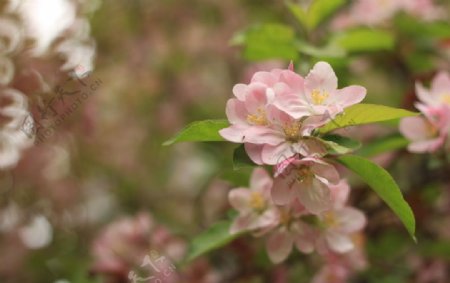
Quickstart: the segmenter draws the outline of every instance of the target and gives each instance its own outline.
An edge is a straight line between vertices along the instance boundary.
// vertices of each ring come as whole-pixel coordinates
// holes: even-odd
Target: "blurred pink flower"
[[[331,251],[327,251],[322,255],[325,261],[325,264],[319,272],[313,277],[312,283],[328,282],[333,283],[348,282],[353,274],[357,271],[364,270],[367,266],[367,261],[364,249],[364,239],[361,233],[352,234],[352,241],[355,247],[350,252],[344,253],[335,253]]]
[[[440,72],[433,78],[429,91],[420,83],[416,83],[416,90],[420,103],[416,103],[416,107],[425,115],[421,117],[412,117],[404,118],[400,124],[400,130],[403,135],[413,142],[407,148],[412,152],[420,153],[425,152],[433,152],[444,146],[447,139],[450,128],[450,75],[446,72]]]
[[[28,111],[28,104],[26,96],[17,90],[11,89],[1,89],[0,94],[0,169],[9,168],[15,166],[20,159],[23,151],[32,145],[34,140],[34,131],[33,133],[34,122]]]
[[[339,175],[335,167],[318,158],[311,158],[295,159],[293,158],[285,162],[289,164],[277,172],[271,192],[272,197],[274,202],[279,205],[284,205],[294,198],[298,199],[307,210],[314,214],[318,214],[329,209],[332,201],[329,185],[339,183]]]
[[[168,265],[172,264],[171,260],[179,261],[184,254],[185,248],[184,242],[174,236],[164,227],[156,224],[149,214],[142,213],[134,218],[124,218],[107,226],[101,233],[94,242],[92,248],[92,253],[95,259],[94,263],[92,268],[94,272],[112,275],[121,278],[126,277],[128,272],[137,270],[141,270],[140,267],[144,266],[143,262],[148,255],[152,257],[155,253],[168,257],[161,269],[166,269]],[[156,271],[149,269],[146,273]]]
[[[230,233],[234,234],[246,230],[263,232],[271,229],[278,225],[279,218],[277,209],[274,205],[270,197],[270,191],[273,182],[272,179],[265,170],[261,168],[258,168],[253,171],[250,181],[250,189],[244,188],[239,188],[231,190],[228,197],[231,205],[239,212],[239,216],[234,221],[230,229]]]
[[[299,217],[307,215],[310,213],[296,200],[292,200],[288,205],[280,208],[279,218],[280,226],[270,234],[266,240],[266,249],[270,260],[274,263],[279,263],[285,260],[291,252],[294,245],[300,252],[307,253],[311,253],[314,249],[314,245],[317,234],[317,230],[299,218]]]
[[[367,221],[365,216],[361,211],[351,207],[342,207],[344,208],[333,209],[325,212],[319,215],[320,225],[322,229],[320,235],[321,237],[318,241],[319,245],[324,244],[335,253],[345,253],[351,251],[355,246],[352,240],[352,235],[356,232],[362,231]]]
[[[427,106],[445,106],[450,107],[450,73],[443,71],[441,71],[434,77],[431,83],[430,89],[428,90],[420,83],[416,83],[416,90],[417,96],[421,102]]]
[[[346,253],[354,249],[355,246],[352,238],[355,233],[360,231],[365,227],[367,220],[364,214],[359,210],[346,205],[350,189],[346,180],[342,180],[336,185],[330,185],[331,195],[333,200],[331,209],[325,211],[318,215],[319,220],[320,236],[317,241],[319,253],[329,249],[336,253]]]

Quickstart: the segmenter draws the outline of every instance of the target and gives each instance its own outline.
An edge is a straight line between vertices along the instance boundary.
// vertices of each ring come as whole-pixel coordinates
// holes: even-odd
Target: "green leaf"
[[[287,7],[297,20],[307,29],[309,29],[308,19],[307,12],[297,3],[293,3],[289,1],[287,1],[286,4]]]
[[[307,12],[308,16],[308,24],[311,30],[316,27],[324,20],[329,17],[329,16],[346,2],[345,0],[316,0],[312,2],[312,3]]]
[[[254,61],[270,59],[278,59],[295,60],[299,57],[295,43],[295,31],[289,26],[281,24],[265,24],[254,27],[247,31],[243,38],[239,38],[240,42],[244,42],[244,57],[249,60],[254,60]],[[239,42],[236,38],[235,42]]]
[[[344,113],[339,115],[334,119],[319,129],[319,133],[326,133],[336,129],[341,128],[358,125],[367,124],[391,120],[411,116],[415,116],[419,114],[414,112],[413,112],[402,109],[394,108],[380,105],[366,104],[357,104],[352,106],[345,109]]]
[[[235,149],[233,155],[233,166],[234,170],[236,170],[248,167],[253,167],[257,165],[248,157],[248,155],[245,150],[245,145],[241,145]]]
[[[297,47],[299,51],[303,54],[304,54],[317,58],[341,58],[345,57],[346,53],[345,50],[337,46],[333,46],[329,45],[322,47],[317,47],[309,44],[309,43],[301,41],[297,41]]]
[[[424,256],[434,258],[439,258],[445,260],[450,261],[450,241],[448,240],[442,240],[440,241],[431,241],[424,243],[420,246],[420,252],[422,256]]]
[[[389,32],[384,30],[380,30],[364,28],[355,29],[346,31],[338,34],[331,39],[331,45],[335,45],[340,47],[349,52],[366,52],[370,51],[391,50],[395,47],[395,39],[393,34]]]
[[[415,236],[415,220],[414,215],[409,205],[404,199],[399,187],[389,173],[384,169],[371,161],[359,156],[351,155],[338,157],[338,161],[362,178],[380,197],[393,211],[399,218],[402,222],[413,239],[416,241]]]
[[[357,153],[359,155],[365,157],[372,157],[390,151],[401,149],[405,147],[409,144],[409,140],[399,134],[393,134],[395,135],[390,135],[374,141],[368,144],[364,145]]]
[[[191,123],[182,130],[176,135],[162,144],[165,146],[171,145],[180,142],[196,142],[219,141],[224,141],[224,139],[219,135],[218,131],[229,126],[228,120],[205,120]]]
[[[360,148],[361,144],[360,142],[344,136],[329,134],[331,135],[326,135],[322,137],[321,138],[322,142],[324,142],[327,147],[329,153],[332,154],[340,154],[338,155],[346,154],[350,153]]]
[[[308,30],[313,30],[321,23],[331,15],[340,7],[345,4],[346,0],[314,0],[307,9],[306,11],[298,4],[290,2],[286,3],[287,7],[300,23]]]
[[[230,234],[229,232],[231,224],[231,221],[220,221],[209,228],[193,239],[189,248],[188,253],[186,259],[187,262],[191,261],[196,258],[211,251],[222,247],[226,245],[232,241],[240,236],[242,234]]]
[[[450,37],[450,25],[448,21],[439,21],[425,22],[420,20],[415,17],[406,14],[402,14],[395,18],[395,24],[402,34],[410,36],[408,38],[409,40],[412,35],[412,37],[422,41],[427,38],[440,39],[445,39]]]

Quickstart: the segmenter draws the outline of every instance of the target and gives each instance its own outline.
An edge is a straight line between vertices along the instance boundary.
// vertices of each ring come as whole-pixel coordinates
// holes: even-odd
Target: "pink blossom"
[[[107,226],[100,234],[93,244],[92,250],[95,260],[93,268],[94,272],[112,275],[122,279],[126,277],[128,272],[137,270],[144,266],[143,262],[147,256],[155,257],[155,255],[167,257],[167,260],[160,261],[158,267],[162,270],[166,269],[171,264],[171,260],[180,260],[184,254],[184,242],[171,234],[165,227],[156,224],[148,214],[142,213],[134,218],[123,218]],[[178,275],[174,273],[168,282],[177,282],[172,280]],[[146,270],[147,274],[150,271]]]
[[[275,103],[277,107],[284,111],[296,119],[312,115],[322,115],[321,120],[322,124],[333,118],[347,107],[358,103],[362,101],[366,94],[366,88],[359,86],[349,86],[342,89],[338,89],[338,80],[331,66],[325,62],[318,62],[306,77],[300,92],[288,92],[278,97]]]
[[[258,168],[253,171],[250,181],[250,188],[239,188],[231,190],[228,197],[231,205],[239,212],[239,216],[235,220],[230,229],[230,234],[238,233],[246,230],[255,231],[262,233],[271,229],[278,225],[279,217],[277,208],[274,205],[270,197],[270,189],[273,183],[272,179],[265,170],[261,168]]]
[[[316,274],[311,282],[314,283],[347,283],[351,273],[349,269],[345,266],[338,264],[328,264],[323,267],[322,267],[318,273],[319,274]]]
[[[295,119],[272,105],[276,97],[288,93],[299,93],[303,87],[303,78],[292,71],[276,69],[270,72],[256,72],[249,85],[239,84],[234,87],[233,92],[236,97],[227,102],[226,113],[231,126],[220,131],[221,136],[232,142],[239,143],[245,143],[246,150],[251,159],[258,164],[277,164],[281,158],[287,158],[297,154],[306,156],[317,150],[320,146],[316,141],[306,139],[317,126],[318,117],[312,117],[302,120]]]
[[[334,209],[324,212],[319,215],[320,224],[322,229],[321,234],[322,239],[319,239],[319,245],[326,245],[319,248],[328,248],[337,253],[345,253],[351,251],[355,246],[352,240],[352,234],[363,229],[366,224],[366,217],[361,211],[351,207],[343,207],[345,208]]]
[[[351,238],[355,248],[349,252],[341,254],[328,250],[324,253],[322,255],[326,263],[323,267],[314,277],[312,283],[330,282],[348,282],[354,272],[364,270],[367,266],[367,261],[364,249],[364,239],[362,233],[355,233]]]
[[[294,246],[300,251],[304,253],[313,253],[315,240],[317,235],[315,228],[300,219],[301,216],[308,215],[308,211],[296,200],[292,200],[287,206],[280,208],[279,219],[280,226],[269,235],[266,241],[266,249],[270,260],[274,263],[279,263],[285,260],[291,252]]]
[[[441,106],[445,106],[450,107],[450,74],[447,72],[441,71],[434,77],[431,83],[430,89],[428,90],[420,83],[416,83],[416,92],[418,97],[421,102],[427,106],[435,106],[433,107]]]
[[[272,197],[275,203],[279,205],[285,205],[291,200],[297,198],[306,209],[312,213],[317,214],[329,209],[332,201],[329,185],[339,183],[339,175],[335,167],[318,158],[311,158],[295,159],[293,158],[286,161],[288,165],[283,167],[277,172],[271,192]]]
[[[439,72],[434,78],[431,83],[430,89],[426,89],[422,84],[416,83],[416,90],[420,103],[416,103],[416,108],[420,110],[424,115],[423,117],[412,117],[404,118],[400,124],[400,130],[403,135],[413,142],[407,148],[412,152],[420,153],[423,152],[433,152],[444,146],[450,129],[450,75],[446,72]]]
[[[402,134],[412,142],[408,146],[408,150],[415,153],[434,152],[443,146],[447,138],[450,124],[450,109],[445,107],[433,108],[435,107],[423,107],[422,112],[426,115],[419,117],[409,117],[402,119],[399,127]]]

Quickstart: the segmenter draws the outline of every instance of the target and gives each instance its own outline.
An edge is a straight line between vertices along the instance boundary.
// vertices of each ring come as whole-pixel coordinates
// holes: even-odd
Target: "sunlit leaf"
[[[366,104],[357,104],[352,106],[345,109],[344,113],[341,114],[321,128],[319,130],[320,133],[326,133],[336,129],[341,128],[358,125],[374,123],[396,119],[411,116],[415,116],[419,114],[414,112],[413,112],[402,109],[394,108],[380,105]]]
[[[399,134],[394,134],[396,135],[392,135],[385,137],[381,138],[370,143],[364,145],[357,153],[358,155],[366,157],[371,157],[376,156],[383,153],[392,151],[404,148],[409,144],[409,141],[404,137]]]
[[[330,135],[332,134],[321,137],[322,140],[325,144],[328,149],[329,154],[347,154],[352,152],[360,148],[361,144],[360,142],[347,137],[342,136],[338,135]]]
[[[389,32],[384,30],[380,30],[364,28],[355,29],[342,32],[338,34],[331,39],[330,44],[338,46],[342,48],[348,52],[366,52],[370,51],[391,50],[395,47],[395,39],[393,34]]]
[[[310,6],[303,8],[298,4],[290,1],[286,2],[287,7],[300,23],[308,30],[312,30],[316,27],[331,15],[347,1],[344,0],[316,0],[311,2]]]
[[[205,120],[191,123],[182,130],[176,135],[162,144],[165,146],[171,145],[179,142],[196,142],[219,141],[224,141],[224,139],[219,135],[218,131],[229,126],[228,120]]]
[[[239,41],[244,42],[244,57],[249,60],[281,59],[292,60],[296,60],[298,57],[298,52],[295,43],[295,34],[293,29],[287,25],[277,24],[266,24],[251,28],[245,35],[244,38],[239,38]]]

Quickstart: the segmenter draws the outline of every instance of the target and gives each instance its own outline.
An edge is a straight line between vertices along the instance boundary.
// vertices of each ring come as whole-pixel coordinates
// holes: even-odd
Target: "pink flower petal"
[[[277,97],[274,102],[274,106],[288,114],[294,118],[299,119],[310,115],[309,104],[305,99],[297,94],[285,94]]]
[[[302,188],[297,190],[299,200],[305,207],[309,211],[314,214],[318,214],[329,209],[331,206],[331,196],[330,189],[324,184],[318,180],[314,178],[313,180],[309,181],[305,181],[301,183],[295,183],[297,184],[301,184]]]
[[[247,93],[245,101],[245,106],[248,112],[249,113],[253,114],[257,113],[257,111],[265,110],[266,105],[268,101],[267,98],[267,87],[262,84],[256,83],[249,85],[247,89]]]
[[[274,129],[268,127],[262,126],[253,126],[248,128],[245,132],[245,137],[243,138],[244,142],[249,143],[257,144],[278,145],[283,142],[285,141],[285,139],[282,133]]]
[[[233,208],[234,208],[240,212],[249,212],[250,210],[250,206],[251,190],[244,188],[236,188],[238,189],[233,189],[229,192],[228,196],[229,202]]]
[[[439,95],[443,93],[449,93],[450,91],[450,77],[448,73],[444,71],[440,71],[434,78],[431,84],[431,92],[435,95]]]
[[[360,211],[354,208],[349,207],[345,207],[345,208],[335,211],[335,215],[337,219],[340,231],[343,231],[347,233],[352,233],[363,229],[366,224],[367,221],[365,215]]]
[[[251,80],[251,83],[261,83],[267,86],[268,87],[272,87],[277,81],[278,79],[279,78],[270,72],[260,71],[261,72],[256,72],[253,76]]]
[[[247,121],[247,117],[248,113],[243,102],[237,99],[229,99],[226,106],[226,114],[228,119],[231,124],[240,124],[244,125],[248,124]]]
[[[354,245],[349,235],[341,233],[334,231],[328,231],[326,235],[326,240],[331,250],[338,253],[346,253],[350,251],[354,248]]]
[[[325,183],[337,184],[340,180],[340,177],[338,172],[334,166],[327,163],[320,163],[316,162],[311,167],[311,171],[318,177],[322,178],[322,181],[325,181]]]
[[[432,127],[430,123],[423,117],[406,117],[401,120],[399,127],[400,132],[408,139],[414,141],[427,140],[431,135],[432,131]]]
[[[275,165],[282,162],[291,157],[295,155],[296,153],[292,148],[290,143],[286,142],[284,142],[274,146],[269,144],[266,144],[263,148],[261,156],[264,163],[265,164],[271,165]]]
[[[294,197],[294,190],[293,186],[295,181],[295,177],[293,174],[284,176],[282,175],[274,179],[273,185],[271,189],[271,197],[273,202],[278,205],[285,205],[289,203]]]
[[[361,102],[365,97],[367,92],[365,88],[360,86],[349,86],[342,89],[336,91],[335,96],[336,94],[336,102],[344,107],[344,108]]]
[[[432,96],[432,94],[426,89],[424,87],[421,83],[416,83],[416,94],[419,99],[419,100],[428,105],[432,105],[436,104],[436,101],[437,97]]]
[[[280,230],[275,232],[270,236],[266,242],[266,248],[269,257],[272,262],[276,264],[280,263],[286,259],[289,255],[292,249],[293,244],[293,240],[288,231],[284,230]]]
[[[251,230],[250,227],[255,220],[255,215],[251,214],[243,214],[245,215],[240,215],[236,217],[230,228],[230,234],[234,234],[249,230]]]
[[[438,138],[422,141],[420,141],[414,142],[408,145],[408,150],[415,153],[422,153],[427,152],[431,153],[436,151],[444,145],[445,141],[446,140],[442,137],[436,137]]]
[[[264,168],[259,167],[253,170],[250,180],[250,187],[252,190],[256,190],[261,191],[265,188],[269,188],[272,187],[273,181],[272,179]]]
[[[246,96],[247,92],[247,85],[243,84],[236,84],[233,88],[233,94],[241,101],[245,101]]]
[[[223,138],[229,141],[236,143],[243,143],[244,141],[246,131],[250,128],[249,126],[245,125],[231,125],[230,127],[220,130],[219,133]]]
[[[308,225],[300,221],[296,221],[298,222],[293,223],[291,228],[295,233],[296,237],[295,240],[295,244],[298,250],[304,253],[310,253],[314,251],[315,244],[315,240],[317,237],[316,233],[313,228],[312,228]]]
[[[248,143],[245,143],[244,145],[246,153],[247,153],[249,157],[255,164],[262,165],[263,163],[261,156],[262,148],[263,150],[264,145],[260,145]]]
[[[337,88],[338,84],[337,82],[337,78],[332,68],[329,63],[323,62],[317,62],[313,68],[305,79],[305,87],[307,92],[311,92],[315,89],[328,92],[334,92]]]
[[[334,185],[329,185],[330,190],[333,202],[333,204],[334,208],[338,209],[344,207],[348,200],[348,198],[350,191],[350,187],[348,183],[345,179],[342,179],[338,184]]]

